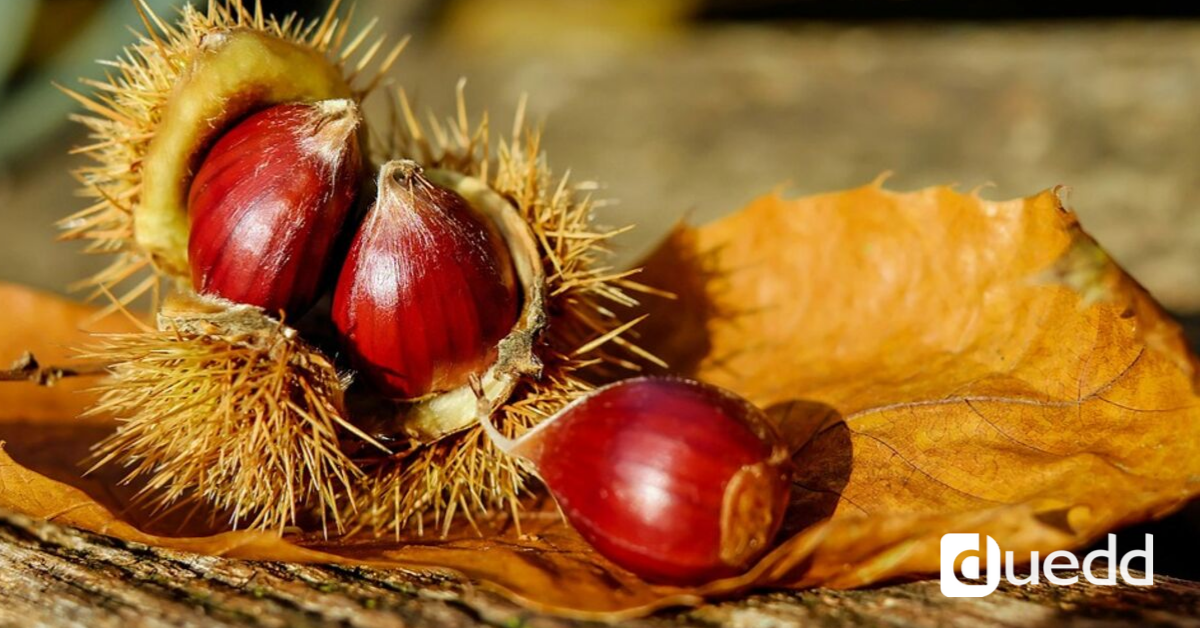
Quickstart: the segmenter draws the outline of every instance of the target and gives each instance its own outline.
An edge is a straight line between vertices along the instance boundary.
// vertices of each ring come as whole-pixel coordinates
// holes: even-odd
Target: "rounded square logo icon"
[[[980,578],[981,556],[977,553],[981,551],[980,542],[981,535],[972,533],[950,533],[942,536],[940,547],[940,564],[941,570],[940,585],[943,595],[950,597],[984,597],[997,589],[1002,570],[1001,563],[1001,553],[997,542],[989,536],[982,536],[986,541],[986,574],[984,584],[966,583],[959,579],[955,566],[961,554],[976,551],[976,555],[964,557],[961,561],[962,575],[970,580]]]

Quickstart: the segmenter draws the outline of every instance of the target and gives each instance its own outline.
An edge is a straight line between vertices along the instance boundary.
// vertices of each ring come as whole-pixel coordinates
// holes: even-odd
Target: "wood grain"
[[[466,583],[399,571],[250,562],[196,556],[85,533],[17,515],[0,513],[0,626],[87,627],[231,626],[466,627],[567,627],[584,623],[530,613],[491,593],[480,591]],[[987,598],[943,598],[936,581],[930,580],[857,591],[814,590],[796,593],[767,593],[690,610],[662,614],[627,624],[633,626],[772,626],[785,625],[922,627],[949,626],[1200,626],[1200,584],[1158,576],[1153,587],[1075,585],[1070,587],[1005,585]]]

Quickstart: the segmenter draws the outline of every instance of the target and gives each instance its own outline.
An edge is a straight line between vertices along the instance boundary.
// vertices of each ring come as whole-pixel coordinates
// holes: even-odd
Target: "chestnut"
[[[356,131],[360,121],[357,104],[347,98],[317,102],[276,105],[253,114],[230,129],[209,150],[192,182],[188,200],[190,226],[188,253],[194,289],[199,293],[219,296],[234,302],[260,307],[270,313],[297,316],[307,311],[327,287],[341,231],[350,216],[360,184],[361,160]]]
[[[413,160],[395,160],[382,166],[378,179],[378,195],[354,239],[335,288],[332,318],[352,365],[386,395],[395,399],[416,400],[463,386],[470,376],[483,373],[497,359],[498,343],[515,327],[521,299],[513,257],[495,225],[477,214],[468,201],[454,191],[431,182]]]
[[[741,573],[767,550],[782,522],[791,489],[789,453],[775,427],[762,411],[730,392],[701,382],[672,378],[634,378],[596,389],[514,441],[506,438],[480,413],[481,422],[497,447],[530,463],[555,499],[568,522],[603,556],[648,581],[681,585],[696,584]]]

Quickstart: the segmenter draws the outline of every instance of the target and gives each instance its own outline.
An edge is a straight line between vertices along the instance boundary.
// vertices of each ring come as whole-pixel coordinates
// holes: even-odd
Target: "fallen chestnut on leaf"
[[[481,414],[481,423],[499,449],[530,462],[555,499],[567,520],[602,555],[646,580],[674,584],[694,584],[741,573],[767,550],[781,523],[790,492],[790,461],[784,442],[763,412],[730,392],[696,381],[668,378],[636,378],[603,387],[578,400],[514,441],[506,438]]]
[[[325,288],[331,264],[336,271],[335,246],[354,204],[361,173],[361,160],[356,131],[360,122],[357,105],[347,98],[312,103],[275,105],[248,117],[225,133],[208,152],[191,185],[187,208],[191,225],[187,251],[195,290],[201,293],[219,296],[237,303],[257,306],[275,315],[282,310],[295,317],[309,309]]]
[[[497,359],[497,344],[516,324],[520,296],[513,258],[495,226],[478,216],[465,198],[428,180],[415,161],[399,160],[384,164],[379,175],[378,196],[355,237],[336,286],[332,317],[353,364],[387,396],[399,399],[417,399],[464,385],[471,375],[481,373]]]

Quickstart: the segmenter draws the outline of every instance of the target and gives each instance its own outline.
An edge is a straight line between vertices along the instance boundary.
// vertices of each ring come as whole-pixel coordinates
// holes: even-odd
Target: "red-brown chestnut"
[[[488,419],[481,422],[498,447],[531,463],[574,528],[605,557],[647,580],[673,584],[695,584],[741,573],[768,548],[781,523],[790,492],[790,461],[781,437],[762,411],[728,391],[690,380],[665,378],[636,378],[604,387],[573,403],[515,441],[504,438]]]
[[[357,105],[350,99],[337,99],[318,102],[276,105],[250,116],[227,131],[208,152],[191,184],[188,205],[190,227],[188,253],[195,290],[268,310],[296,316],[310,308],[326,287],[337,242],[353,206],[361,174],[361,160],[356,131],[360,121]]]
[[[397,399],[416,400],[464,386],[470,376],[482,374],[497,359],[498,343],[514,328],[519,312],[520,292],[512,255],[496,226],[478,214],[464,197],[427,179],[414,161],[399,160],[387,163],[380,170],[377,200],[368,212],[354,240],[334,292],[333,319],[352,364],[388,396]]]

